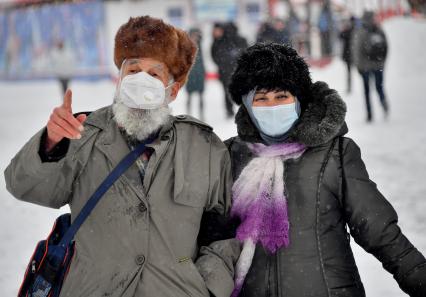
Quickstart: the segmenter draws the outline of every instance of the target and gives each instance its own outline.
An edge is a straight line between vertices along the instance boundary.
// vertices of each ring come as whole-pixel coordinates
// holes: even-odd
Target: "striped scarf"
[[[241,218],[241,223],[237,230],[237,239],[243,243],[243,248],[236,266],[235,287],[231,297],[235,297],[239,294],[252,262],[256,245],[259,241],[270,252],[275,253],[278,249],[289,245],[289,224],[287,208],[287,201],[284,190],[284,161],[288,159],[295,159],[300,157],[306,149],[303,145],[296,143],[284,143],[267,146],[259,143],[248,144],[252,152],[256,155],[242,171],[232,188],[233,200],[231,215]]]

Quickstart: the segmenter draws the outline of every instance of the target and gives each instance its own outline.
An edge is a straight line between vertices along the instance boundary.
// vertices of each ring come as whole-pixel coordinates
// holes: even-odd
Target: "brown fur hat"
[[[129,21],[120,27],[115,37],[114,56],[115,65],[120,69],[123,61],[128,58],[136,58],[149,57],[160,61],[166,64],[175,81],[183,85],[186,81],[188,75],[195,58],[197,49],[195,44],[191,40],[186,32],[163,22],[162,20],[146,16],[130,18]]]

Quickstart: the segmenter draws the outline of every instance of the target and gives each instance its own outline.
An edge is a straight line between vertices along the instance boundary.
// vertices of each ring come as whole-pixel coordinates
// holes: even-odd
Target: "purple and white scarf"
[[[233,200],[231,215],[241,218],[241,223],[237,230],[237,239],[243,243],[243,248],[236,266],[235,287],[231,297],[238,296],[251,265],[255,250],[256,243],[260,242],[270,252],[275,253],[278,249],[289,245],[289,222],[287,208],[287,201],[284,190],[284,160],[298,158],[305,152],[306,146],[296,143],[284,143],[267,146],[261,143],[247,144],[255,156],[242,171],[232,188]]]

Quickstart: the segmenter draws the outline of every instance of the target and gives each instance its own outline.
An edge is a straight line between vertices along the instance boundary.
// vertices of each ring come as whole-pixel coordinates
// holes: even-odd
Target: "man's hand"
[[[86,120],[87,116],[85,114],[81,114],[76,117],[73,116],[72,109],[72,93],[69,88],[64,95],[64,100],[62,105],[54,109],[47,124],[47,137],[46,141],[45,146],[46,151],[48,152],[57,144],[64,138],[75,139],[81,139],[81,133],[84,129],[82,123]]]

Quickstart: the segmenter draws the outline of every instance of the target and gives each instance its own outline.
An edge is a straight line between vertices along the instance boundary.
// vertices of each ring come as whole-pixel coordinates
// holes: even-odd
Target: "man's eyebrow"
[[[139,63],[139,61],[134,59],[130,59],[130,61],[129,59],[130,65],[137,64]]]
[[[151,69],[157,68],[161,70],[164,70],[164,68],[162,64],[157,64],[153,65]]]

